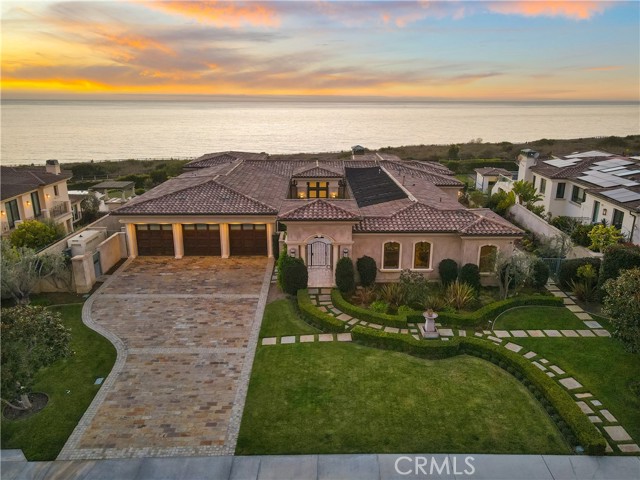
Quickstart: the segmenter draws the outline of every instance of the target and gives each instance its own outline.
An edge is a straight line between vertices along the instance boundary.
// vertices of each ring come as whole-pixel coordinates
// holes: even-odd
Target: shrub
[[[345,324],[332,315],[322,312],[312,303],[307,290],[305,288],[297,291],[297,304],[303,318],[309,323],[324,331],[337,332],[343,332],[345,328]]]
[[[308,273],[307,268],[302,259],[298,258],[292,258],[292,260],[284,263],[282,273],[282,288],[287,294],[295,295],[299,289],[307,289],[308,279]]]
[[[367,256],[363,256],[357,260],[356,267],[360,277],[361,284],[366,287],[374,284],[376,279],[377,271],[377,266],[375,260],[371,257]]]
[[[447,286],[445,293],[445,299],[448,305],[458,310],[464,309],[476,296],[476,292],[473,287],[457,280]]]
[[[571,231],[570,236],[571,240],[578,245],[585,247],[588,247],[591,243],[591,239],[589,238],[589,234],[594,226],[587,224],[579,224]]]
[[[353,300],[357,303],[361,304],[368,305],[375,301],[377,298],[377,294],[376,290],[372,287],[365,287],[357,289],[354,295]]]
[[[468,284],[478,292],[481,286],[480,279],[480,275],[479,268],[476,264],[468,263],[462,267],[460,271],[459,278],[460,282]]]
[[[606,282],[604,286],[607,295],[604,301],[604,311],[611,317],[611,321],[614,328],[613,335],[622,341],[626,349],[632,352],[640,352],[640,268],[635,268],[622,271],[617,279],[611,279]]]
[[[406,317],[410,315],[415,315],[420,314],[422,313],[406,305],[401,305],[403,306],[398,307],[397,314],[402,317]]]
[[[340,310],[352,316],[365,321],[382,325],[400,328],[407,328],[407,321],[405,317],[400,316],[374,312],[372,310],[359,307],[352,304],[346,301],[338,289],[333,289],[331,295],[332,303]]]
[[[277,261],[277,282],[279,287],[284,291],[283,274],[286,265],[291,264],[295,262],[295,257],[289,256],[286,252],[282,255],[280,255]]]
[[[607,247],[618,243],[624,238],[620,231],[614,225],[606,226],[601,224],[597,224],[592,228],[588,234],[591,243],[588,248],[594,251],[601,252]]]
[[[582,225],[580,221],[573,217],[565,216],[555,216],[550,222],[551,225],[557,228],[568,235],[571,235],[574,230],[577,226]]]
[[[435,311],[439,311],[445,308],[447,304],[446,300],[443,294],[431,294],[427,295],[424,301],[424,306],[426,310],[430,308]]]
[[[445,259],[440,262],[438,268],[440,277],[443,285],[446,286],[455,281],[458,277],[458,265],[456,261],[452,259]]]
[[[370,308],[373,312],[380,313],[386,313],[389,307],[389,304],[381,300],[376,300],[378,301],[374,301],[370,306]]]
[[[615,278],[619,276],[621,270],[628,269],[636,267],[640,267],[640,246],[629,244],[616,244],[605,249],[601,267],[599,273],[598,285],[601,290],[608,279]]]
[[[399,284],[403,292],[403,299],[408,305],[421,306],[428,291],[428,282],[422,273],[409,271],[411,270],[406,269],[401,272]],[[402,303],[401,301],[398,305]]]
[[[537,259],[531,266],[531,271],[530,284],[535,288],[543,288],[546,284],[548,280],[550,274],[550,270],[548,265],[541,259]]]
[[[570,282],[573,280],[578,280],[577,273],[578,268],[587,264],[591,264],[598,273],[602,261],[598,258],[586,257],[585,258],[581,258],[566,260],[561,264],[558,275],[559,285],[563,288],[570,288]]]
[[[382,285],[379,290],[379,294],[380,298],[386,302],[391,305],[398,306],[406,303],[406,293],[404,289],[401,284],[397,283],[389,283]]]
[[[577,269],[576,275],[578,280],[571,280],[570,285],[572,291],[579,300],[590,302],[596,299],[597,274],[595,268],[590,264],[585,264]]]
[[[55,225],[35,220],[26,220],[16,227],[9,237],[12,245],[15,247],[24,247],[36,250],[41,249],[53,243],[64,235],[60,231]]]
[[[347,257],[342,257],[337,262],[335,275],[336,285],[342,293],[347,293],[355,290],[355,286],[354,267],[351,258]]]

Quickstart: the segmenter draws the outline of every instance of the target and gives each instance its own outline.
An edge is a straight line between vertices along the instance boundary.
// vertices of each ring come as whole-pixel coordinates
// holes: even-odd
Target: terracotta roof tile
[[[334,171],[333,169],[325,168],[318,166],[313,166],[309,168],[298,169],[298,171],[294,172],[292,176],[295,178],[339,178],[344,176],[344,172]]]
[[[268,154],[264,153],[240,152],[234,151],[229,151],[225,152],[221,152],[206,154],[190,162],[183,167],[187,169],[194,168],[205,168],[215,166],[220,164],[232,162],[238,160],[264,160],[268,158]]]
[[[334,203],[321,199],[317,199],[299,207],[279,215],[280,220],[294,221],[315,220],[341,221],[346,220],[358,220],[362,217],[342,208]]]
[[[267,215],[273,215],[277,213],[276,209],[212,180],[194,187],[190,187],[148,200],[126,205],[112,212],[117,215],[169,214],[173,215],[177,214],[186,215],[202,214],[221,215],[229,214],[242,215],[246,214]]]

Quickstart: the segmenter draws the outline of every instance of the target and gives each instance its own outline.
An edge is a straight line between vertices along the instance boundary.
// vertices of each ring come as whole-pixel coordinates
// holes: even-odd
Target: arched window
[[[397,242],[386,242],[383,247],[383,269],[400,269],[400,244]]]
[[[417,242],[414,247],[414,256],[413,269],[431,269],[431,243],[427,242]]]
[[[496,263],[497,255],[497,247],[492,245],[485,245],[480,248],[479,263],[479,267],[480,273],[490,273],[494,272]]]

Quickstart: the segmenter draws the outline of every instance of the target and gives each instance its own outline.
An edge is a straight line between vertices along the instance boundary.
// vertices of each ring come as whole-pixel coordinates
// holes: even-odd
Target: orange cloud
[[[102,31],[98,32],[105,39],[113,44],[130,48],[136,50],[156,49],[168,54],[175,55],[175,52],[167,46],[150,38],[135,34],[128,33],[118,34],[114,34]]]
[[[602,12],[608,7],[607,2],[599,1],[567,1],[525,0],[513,0],[515,1],[495,2],[488,4],[488,9],[495,13],[511,15],[520,15],[533,17],[538,16],[546,16],[553,17],[560,16],[570,18],[577,20],[585,20],[590,18],[594,15]]]
[[[621,70],[625,68],[622,66],[597,66],[599,67],[594,67],[586,68],[583,70],[590,71],[612,71]]]
[[[200,23],[210,23],[220,27],[231,27],[236,28],[246,24],[257,26],[277,27],[280,23],[277,13],[273,8],[257,3],[240,4],[236,3],[219,1],[193,1],[172,1],[150,2],[145,4],[151,7],[197,19]]]

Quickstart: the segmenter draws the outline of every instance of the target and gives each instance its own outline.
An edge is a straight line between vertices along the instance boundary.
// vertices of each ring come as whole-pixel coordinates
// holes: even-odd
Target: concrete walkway
[[[188,257],[178,260],[161,257],[144,257],[128,261],[88,299],[83,308],[83,322],[110,340],[116,347],[117,359],[113,369],[58,456],[58,460],[77,460],[140,457],[157,457],[227,455],[234,453],[260,326],[268,292],[273,261],[260,257],[237,257],[226,259],[211,257]]]
[[[2,452],[2,480],[34,479],[95,480],[272,480],[370,480],[423,479],[526,480],[632,480],[640,479],[640,457],[607,457],[534,455],[420,454],[395,455],[390,454],[337,455],[265,456],[242,457],[237,456],[157,458],[40,462],[26,462],[20,451],[6,451]]]

